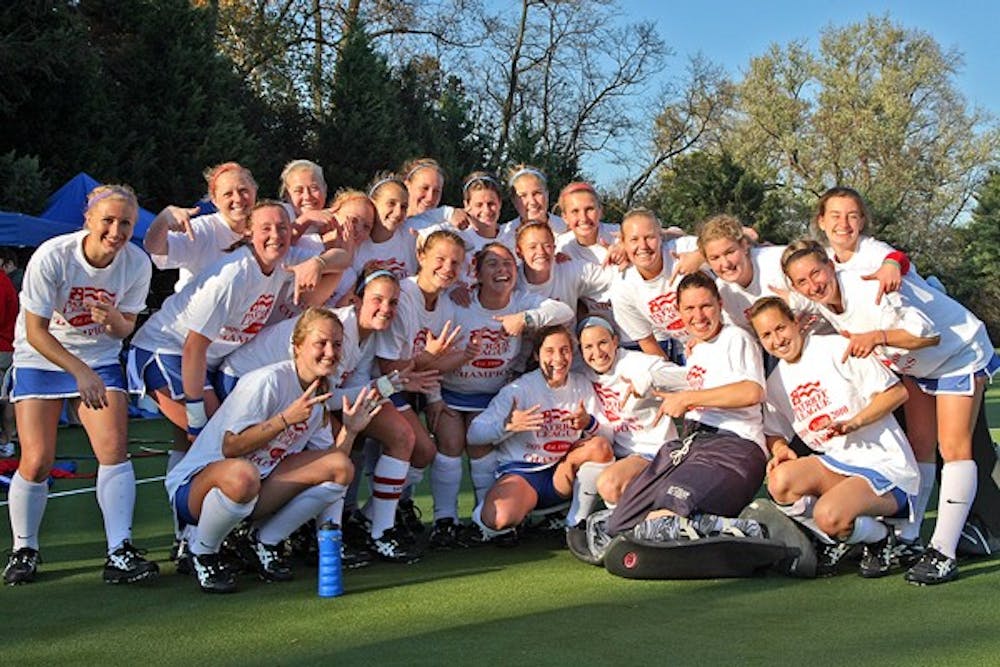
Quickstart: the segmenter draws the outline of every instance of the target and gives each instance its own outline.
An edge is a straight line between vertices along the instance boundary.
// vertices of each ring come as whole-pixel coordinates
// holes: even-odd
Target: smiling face
[[[406,189],[396,182],[391,182],[380,186],[373,200],[380,224],[389,232],[393,232],[402,224],[406,217],[409,203]]]
[[[750,258],[748,245],[745,240],[738,241],[728,238],[717,238],[704,243],[704,254],[707,262],[718,277],[728,282],[736,283],[743,287],[747,287],[753,279],[753,268]]]
[[[420,168],[407,179],[406,183],[409,194],[408,215],[418,215],[438,206],[441,198],[443,187],[443,177],[436,168],[428,166]]]
[[[583,245],[592,245],[597,242],[599,224],[602,213],[600,204],[593,193],[586,191],[578,191],[564,195],[562,203],[562,216],[577,240]]]
[[[509,299],[515,287],[517,273],[515,259],[507,247],[494,245],[482,251],[477,258],[476,271],[481,296],[486,295],[498,297],[505,301]]]
[[[211,199],[222,217],[233,231],[240,232],[244,230],[252,212],[256,200],[257,190],[252,181],[240,169],[229,169],[218,176],[215,181]]]
[[[814,254],[808,254],[789,263],[786,268],[786,274],[791,287],[809,300],[828,305],[839,306],[840,299],[839,288],[833,263],[827,260],[822,260]]]
[[[85,214],[85,228],[90,232],[84,240],[84,254],[91,263],[99,267],[107,266],[130,239],[133,233],[138,211],[134,204],[122,198],[111,195],[93,205]]]
[[[526,267],[534,271],[547,275],[552,269],[555,253],[555,247],[554,238],[551,232],[539,226],[526,230],[519,235],[517,243],[517,253],[522,259]]]
[[[375,278],[364,288],[360,304],[357,309],[359,328],[371,331],[385,331],[390,327],[392,320],[395,316],[399,300],[399,286],[397,282],[388,277]]]
[[[491,229],[496,227],[499,218],[501,203],[499,195],[491,189],[486,188],[475,190],[470,190],[465,206],[466,212],[473,217],[481,224]]]
[[[293,345],[294,357],[300,380],[307,385],[318,378],[328,376],[334,373],[342,355],[343,329],[339,322],[327,317],[314,319],[308,326],[299,343]]]
[[[580,331],[580,347],[582,357],[589,367],[598,373],[606,373],[611,369],[615,361],[618,345],[618,338],[602,326],[590,326]]]
[[[285,256],[289,248],[291,237],[291,227],[284,208],[277,206],[264,206],[255,210],[252,215],[250,225],[251,245],[262,270],[266,274],[270,274],[278,265]]]
[[[560,331],[546,336],[539,345],[537,353],[539,364],[539,368],[548,385],[552,387],[558,387],[564,385],[567,381],[572,361],[572,340],[566,332]]]
[[[622,222],[621,229],[623,246],[630,261],[645,278],[649,279],[659,274],[663,268],[661,229],[656,220],[646,215],[633,215]]]
[[[512,197],[514,206],[522,222],[533,221],[547,221],[548,193],[545,183],[538,177],[532,174],[523,174],[517,178],[512,187],[513,193]]]
[[[464,247],[447,237],[435,239],[432,234],[418,256],[420,267],[418,275],[418,284],[424,292],[438,293],[451,286],[455,281],[462,269],[465,256]]]
[[[755,315],[752,319],[751,323],[765,351],[775,357],[792,363],[797,362],[801,355],[804,339],[797,323],[776,307],[768,307]]]
[[[297,214],[310,210],[322,210],[325,205],[327,194],[326,185],[317,178],[315,171],[311,168],[304,167],[290,172],[285,179],[285,189],[288,200]]]
[[[818,216],[816,221],[818,226],[825,234],[829,244],[839,258],[848,259],[856,250],[858,241],[865,225],[864,211],[860,203],[852,196],[835,196],[826,200],[823,212]]]
[[[715,337],[721,328],[722,302],[709,289],[702,287],[692,287],[682,291],[678,297],[678,308],[680,317],[688,334],[700,340],[706,341]]]
[[[336,218],[344,228],[350,228],[353,235],[353,243],[356,245],[369,238],[374,224],[374,209],[369,200],[359,197],[348,199],[341,204],[335,213]]]

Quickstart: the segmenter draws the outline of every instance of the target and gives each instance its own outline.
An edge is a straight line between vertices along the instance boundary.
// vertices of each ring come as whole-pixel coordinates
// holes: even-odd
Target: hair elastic
[[[378,269],[363,277],[356,288],[355,292],[359,297],[363,293],[365,288],[376,279],[383,277],[387,277],[398,283],[398,277],[392,271],[385,269]]]
[[[500,184],[493,177],[486,175],[478,176],[467,181],[463,186],[463,194],[467,192],[471,185],[478,182],[493,184],[498,189],[500,188]]]
[[[529,174],[535,176],[540,179],[543,183],[547,183],[547,179],[544,173],[537,169],[532,167],[524,167],[512,174],[509,180],[509,187],[513,188],[517,179],[524,175]]]
[[[611,335],[616,336],[617,334],[613,326],[604,318],[599,316],[591,315],[583,319],[576,327],[576,334],[578,338],[583,330],[587,328],[596,326],[607,330]]]

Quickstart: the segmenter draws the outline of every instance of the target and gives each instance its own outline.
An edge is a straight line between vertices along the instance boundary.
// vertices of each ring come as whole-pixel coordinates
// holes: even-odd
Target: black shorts
[[[608,531],[613,535],[630,529],[645,518],[646,514],[653,510],[666,509],[680,516],[689,516],[699,512],[736,517],[754,497],[763,483],[766,467],[766,457],[758,445],[727,431],[712,432],[699,430],[682,440],[669,441],[661,448],[649,466],[627,486],[608,523]]]

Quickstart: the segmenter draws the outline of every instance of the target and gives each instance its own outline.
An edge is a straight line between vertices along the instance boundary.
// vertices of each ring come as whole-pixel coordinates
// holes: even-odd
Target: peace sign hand
[[[316,396],[315,393],[319,386],[320,379],[315,379],[304,392],[304,393],[283,410],[281,414],[285,422],[289,425],[306,422],[312,413],[313,408],[316,404],[325,402],[332,395],[328,393]]]
[[[461,331],[461,326],[456,326],[452,329],[452,321],[448,320],[443,327],[440,334],[435,336],[432,331],[428,331],[426,338],[425,351],[432,356],[438,356],[449,350]]]

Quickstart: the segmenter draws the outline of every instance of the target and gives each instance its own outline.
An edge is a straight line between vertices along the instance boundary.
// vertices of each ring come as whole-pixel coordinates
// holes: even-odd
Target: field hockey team
[[[150,260],[131,240],[138,213],[136,197],[127,186],[104,185],[89,194],[82,231],[48,240],[35,252],[25,272],[5,393],[15,408],[21,459],[8,491],[13,547],[3,578],[11,586],[36,579],[41,526],[64,401],[76,413],[98,460],[96,494],[108,539],[104,581],[124,584],[156,578],[160,570],[130,539],[137,484],[127,449],[128,393],[149,397],[174,427],[165,480],[176,533],[171,558],[207,592],[232,592],[242,570],[273,582],[291,579],[291,554],[314,559],[316,525],[342,525],[344,567],[419,561],[425,550],[516,544],[527,521],[559,522],[574,553],[588,550],[588,521],[603,513],[603,531],[659,539],[712,530],[737,516],[762,488],[814,536],[821,573],[833,572],[856,544],[861,552],[860,575],[876,578],[901,569],[912,583],[936,585],[956,578],[959,542],[973,532],[984,542],[999,534],[993,451],[981,408],[985,386],[1000,365],[982,322],[918,273],[905,254],[865,234],[866,204],[854,189],[835,187],[819,198],[815,238],[780,247],[757,242],[735,217],[720,214],[700,223],[697,237],[667,233],[651,210],[632,209],[617,226],[603,222],[599,195],[588,182],[569,183],[551,213],[546,175],[531,165],[516,165],[504,179],[480,170],[464,178],[462,207],[440,205],[445,175],[435,159],[422,158],[375,177],[366,192],[344,189],[330,198],[321,167],[305,159],[290,162],[282,174],[279,200],[260,200],[250,171],[231,161],[206,171],[207,191],[215,212],[169,205],[151,223],[143,242],[156,267],[181,270],[174,292],[139,328],[152,274]],[[427,476],[434,505],[428,535],[412,494]],[[921,521],[940,474],[936,528],[926,544],[920,542]],[[458,503],[466,462],[476,501],[469,523],[460,520]],[[519,216],[499,223],[505,193]]]

